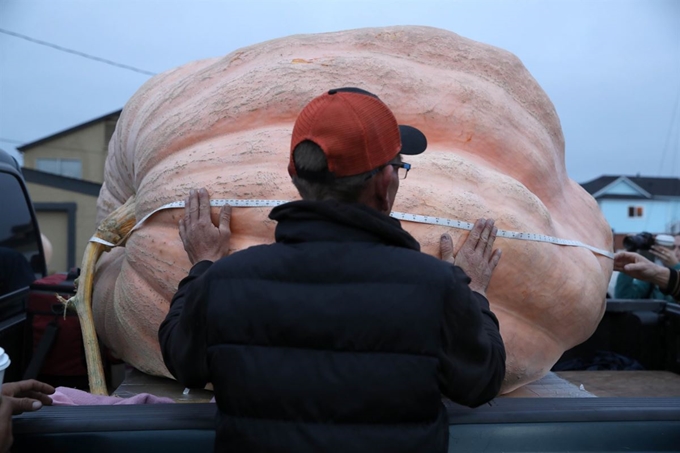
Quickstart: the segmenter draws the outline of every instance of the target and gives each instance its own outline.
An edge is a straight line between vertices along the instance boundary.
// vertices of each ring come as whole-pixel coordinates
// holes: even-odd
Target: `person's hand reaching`
[[[484,295],[489,284],[493,273],[501,257],[500,249],[493,250],[497,230],[492,219],[480,219],[475,222],[474,227],[466,237],[462,237],[454,248],[451,236],[445,233],[441,238],[440,244],[441,258],[445,261],[458,266],[470,277],[471,281],[469,285],[471,289]]]
[[[230,225],[231,215],[231,207],[226,205],[221,208],[218,227],[212,223],[210,211],[210,198],[206,189],[202,188],[198,190],[191,190],[185,205],[185,216],[179,221],[179,232],[185,250],[192,265],[205,260],[214,262],[228,254],[231,235]]]

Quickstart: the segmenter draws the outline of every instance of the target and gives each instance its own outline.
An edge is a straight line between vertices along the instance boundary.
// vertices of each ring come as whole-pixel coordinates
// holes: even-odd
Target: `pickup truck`
[[[630,452],[680,451],[680,398],[668,394],[680,395],[674,387],[679,381],[672,381],[667,391],[644,393],[639,385],[629,391],[637,397],[626,396],[625,384],[617,397],[521,397],[500,397],[478,409],[470,409],[448,402],[450,430],[449,452],[579,452],[583,451]],[[14,452],[147,452],[209,452],[213,450],[215,409],[212,403],[118,406],[53,406],[14,417]],[[557,367],[572,363],[589,363],[602,349],[629,357],[647,370],[680,373],[680,306],[659,301],[622,301],[610,300],[601,325],[590,340],[565,353]],[[0,219],[0,246],[21,253],[32,266],[35,278],[43,277],[46,271],[39,227],[19,166],[11,156],[0,150],[0,182],[4,211]],[[0,294],[0,344],[10,355],[13,362],[6,375],[6,381],[20,380],[31,356],[30,327],[26,321],[26,305],[30,289],[25,285]],[[598,371],[567,371],[566,373],[602,373]],[[4,268],[0,274],[3,278],[10,274]]]

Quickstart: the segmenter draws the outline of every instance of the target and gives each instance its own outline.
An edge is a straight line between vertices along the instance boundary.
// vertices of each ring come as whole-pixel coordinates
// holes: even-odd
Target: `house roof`
[[[123,110],[117,110],[86,122],[64,130],[38,140],[21,145],[17,149],[22,152],[30,151],[30,149],[63,136],[67,135],[113,117],[118,117]]]
[[[24,179],[27,183],[32,183],[87,195],[95,197],[99,196],[102,185],[98,183],[75,178],[66,177],[64,176],[41,171],[27,168],[21,168]]]
[[[645,191],[649,193],[652,197],[657,196],[669,196],[680,197],[680,178],[643,177],[639,176],[605,175],[582,184],[581,185],[586,191],[592,195],[596,194],[619,179],[626,179]],[[610,197],[610,195],[602,194],[603,196]],[[627,198],[634,198],[633,195]]]

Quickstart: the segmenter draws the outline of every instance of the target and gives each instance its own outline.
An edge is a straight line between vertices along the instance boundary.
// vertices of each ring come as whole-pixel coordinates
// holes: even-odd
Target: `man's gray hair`
[[[312,181],[295,175],[291,180],[304,200],[319,201],[332,199],[345,202],[357,202],[367,185],[367,172],[363,174],[335,179],[331,181]],[[328,164],[324,152],[316,143],[307,140],[300,143],[294,150],[293,157],[297,169],[321,173],[328,169]]]

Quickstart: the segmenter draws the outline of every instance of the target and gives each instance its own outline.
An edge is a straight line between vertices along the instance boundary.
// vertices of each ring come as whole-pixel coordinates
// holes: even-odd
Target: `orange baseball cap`
[[[419,130],[410,126],[398,125],[394,114],[377,96],[362,89],[349,87],[331,90],[315,99],[306,105],[296,120],[292,136],[288,169],[289,175],[303,178],[318,179],[320,175],[312,175],[296,167],[293,153],[298,144],[308,140],[314,142],[324,151],[328,164],[328,171],[323,179],[347,177],[369,172],[388,163],[399,154],[413,155],[423,153],[427,146],[426,136]]]

